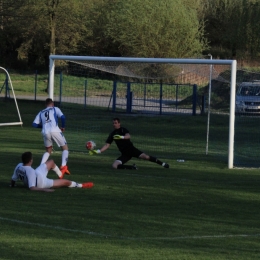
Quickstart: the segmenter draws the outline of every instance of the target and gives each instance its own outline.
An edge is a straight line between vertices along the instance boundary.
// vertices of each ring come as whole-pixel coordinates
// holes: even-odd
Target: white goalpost
[[[23,124],[20,113],[16,98],[15,93],[14,91],[12,82],[10,76],[8,72],[5,68],[1,67],[0,68],[0,69],[4,71],[7,77],[8,81],[8,82],[10,85],[12,93],[16,108],[18,114],[19,120],[18,122],[12,122],[0,123],[0,126],[7,126],[20,125],[22,126]],[[7,89],[6,91],[8,91]]]
[[[212,65],[224,65],[229,68],[229,77],[226,81],[230,84],[229,117],[228,164],[229,169],[234,168],[234,138],[235,116],[236,83],[237,64],[236,60],[205,59],[183,59],[161,58],[143,58],[121,57],[109,57],[87,56],[78,56],[56,55],[50,55],[49,60],[49,98],[55,99],[54,91],[55,79],[55,61],[63,62],[72,62],[92,69],[97,69],[104,72],[112,73],[122,76],[126,76],[133,78],[139,78],[144,77],[143,71],[146,71],[143,64],[155,64],[155,66],[150,66],[152,71],[149,76],[145,75],[152,83],[155,78],[155,74],[159,74],[161,64],[162,65],[179,67],[175,68],[165,69],[166,73],[160,79],[168,78],[171,73],[174,74],[178,69],[178,74],[181,67],[181,74],[185,70],[187,65],[191,67],[195,65],[196,69],[190,67],[190,75],[194,76],[196,74],[200,67],[204,67],[204,73],[208,74],[203,76],[208,78],[209,73],[215,78],[219,77],[219,72],[214,77],[214,73],[212,70]],[[107,63],[106,69],[101,63]],[[184,75],[178,76],[177,76],[179,80]],[[141,66],[137,68],[136,64]],[[207,134],[207,143],[208,141],[208,132]],[[154,69],[158,69],[155,73]],[[123,66],[127,64],[130,66]],[[169,75],[165,75],[168,73],[169,71]],[[113,93],[112,91],[111,98]]]

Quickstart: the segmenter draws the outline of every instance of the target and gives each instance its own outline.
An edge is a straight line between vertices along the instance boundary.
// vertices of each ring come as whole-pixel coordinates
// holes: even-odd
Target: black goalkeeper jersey
[[[125,135],[130,132],[125,128],[123,127],[118,128],[120,129],[115,129],[114,131],[110,133],[106,141],[106,143],[107,143],[111,144],[114,140],[115,142],[120,152],[123,153],[127,151],[133,147],[133,143],[129,140],[131,139],[123,139],[115,140],[113,138],[114,135],[126,136]]]

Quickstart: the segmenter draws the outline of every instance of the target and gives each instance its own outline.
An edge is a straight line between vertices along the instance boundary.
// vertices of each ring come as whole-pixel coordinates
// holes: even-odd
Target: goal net
[[[4,107],[8,107],[8,113],[1,113],[0,122],[0,126],[6,126],[21,125],[23,124],[20,113],[12,83],[10,76],[8,72],[5,68],[1,67],[0,68],[0,83],[1,81],[0,90],[0,109]]]
[[[56,104],[61,107],[67,119],[66,137],[69,144],[70,150],[86,152],[85,141],[94,140],[98,147],[102,146],[112,128],[112,117],[120,117],[123,126],[130,129],[131,139],[138,148],[149,154],[164,158],[192,160],[200,155],[203,160],[212,156],[220,159],[227,163],[229,168],[234,168],[234,129],[235,121],[236,75],[237,69],[235,60],[216,60],[206,57],[199,59],[175,59],[133,58],[94,57],[50,55],[49,96],[55,100]],[[112,149],[111,154],[118,151]]]

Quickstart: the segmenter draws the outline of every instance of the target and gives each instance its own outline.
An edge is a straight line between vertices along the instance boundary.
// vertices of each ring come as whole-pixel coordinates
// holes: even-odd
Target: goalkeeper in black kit
[[[159,160],[155,157],[151,156],[148,155],[136,148],[130,140],[131,137],[128,130],[126,128],[122,127],[121,128],[120,120],[119,118],[115,118],[114,117],[113,122],[114,131],[111,132],[108,137],[106,141],[106,143],[102,148],[97,150],[93,150],[89,152],[90,155],[99,154],[103,152],[109,148],[114,140],[118,148],[121,153],[121,156],[120,156],[113,162],[112,167],[116,169],[131,169],[135,170],[137,169],[136,165],[124,165],[133,157],[134,157],[150,161],[158,164],[164,167],[165,168],[169,168],[169,164],[166,163]]]

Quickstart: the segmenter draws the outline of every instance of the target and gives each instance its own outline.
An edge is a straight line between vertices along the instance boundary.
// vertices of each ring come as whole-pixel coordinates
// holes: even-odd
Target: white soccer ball
[[[95,142],[93,141],[88,141],[87,140],[86,145],[87,150],[94,150],[96,146]]]

